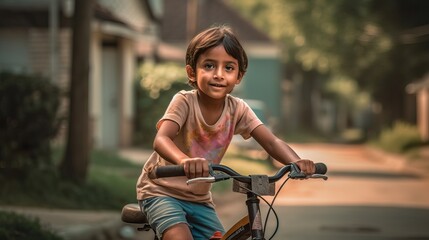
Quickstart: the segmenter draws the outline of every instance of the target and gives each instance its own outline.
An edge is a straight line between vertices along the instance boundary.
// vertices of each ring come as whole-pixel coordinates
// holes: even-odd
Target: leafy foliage
[[[337,0],[274,0],[270,1],[258,0],[244,0],[240,1],[227,1],[283,46],[283,57],[285,61],[288,80],[300,76],[305,81],[321,82],[320,79],[347,79],[356,82],[358,87],[370,93],[371,99],[380,103],[383,111],[384,123],[390,123],[396,120],[405,118],[405,86],[412,81],[416,81],[426,73],[429,62],[429,33],[428,29],[429,19],[426,11],[429,7],[429,1],[409,0],[365,0],[359,1]],[[315,89],[306,86],[309,94]]]
[[[50,165],[50,140],[54,137],[58,130],[60,121],[57,116],[60,100],[60,92],[59,88],[45,79],[37,76],[15,75],[8,73],[0,73],[0,108],[0,168],[6,169],[8,173],[16,173],[16,171],[24,173],[35,168],[42,168]]]
[[[331,1],[327,0],[294,1],[276,0],[268,2],[257,0],[250,1],[230,1],[238,8],[261,28],[266,30],[271,36],[286,47],[285,58],[288,62],[299,62],[306,71],[315,70],[322,72],[342,72],[346,69],[352,71],[357,68],[371,64],[375,56],[389,47],[389,40],[373,21],[369,8],[371,1],[362,1],[356,2],[344,0]],[[363,57],[367,61],[360,61]]]
[[[146,61],[140,68],[140,77],[139,81],[140,87],[147,90],[149,94],[150,98],[155,99],[160,98],[160,91],[168,91],[176,81],[177,82],[185,83],[187,76],[184,68],[174,63],[169,62],[163,63],[155,63],[151,61]]]
[[[383,131],[378,139],[377,143],[381,148],[390,152],[394,152],[399,153],[403,152],[413,145],[417,145],[421,142],[418,131],[416,126],[412,125],[402,122],[396,122],[392,128],[388,128]]]
[[[0,239],[7,240],[31,240],[35,239],[54,240],[58,240],[63,239],[52,232],[43,228],[39,221],[36,219],[31,219],[15,213],[9,212],[0,211]]]
[[[184,68],[172,63],[155,64],[150,62],[143,65],[140,72],[141,76],[139,80],[135,82],[134,91],[135,89],[136,105],[136,110],[134,142],[138,145],[142,145],[146,147],[151,147],[156,133],[156,123],[161,118],[173,96],[179,91],[185,89],[189,89],[190,87],[186,85],[186,73]]]

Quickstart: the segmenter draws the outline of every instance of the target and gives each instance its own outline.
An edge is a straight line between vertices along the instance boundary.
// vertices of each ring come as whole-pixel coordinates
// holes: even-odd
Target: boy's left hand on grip
[[[190,158],[182,160],[181,165],[183,165],[186,176],[190,179],[198,177],[205,177],[209,176],[209,164],[207,160],[203,158]]]

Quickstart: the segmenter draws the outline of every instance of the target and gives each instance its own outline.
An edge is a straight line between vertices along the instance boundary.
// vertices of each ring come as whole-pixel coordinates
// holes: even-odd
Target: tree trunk
[[[315,130],[314,121],[314,108],[312,99],[313,93],[316,89],[317,73],[313,71],[303,72],[302,86],[301,91],[301,96],[299,104],[300,114],[300,118],[299,122],[300,124],[300,128],[312,131]]]
[[[91,21],[93,13],[93,0],[75,0],[75,11],[73,19],[72,54],[71,76],[69,98],[69,108],[68,131],[65,155],[60,166],[60,170],[62,177],[76,182],[83,183],[86,179],[89,160],[90,149],[89,134],[89,52],[91,29]]]

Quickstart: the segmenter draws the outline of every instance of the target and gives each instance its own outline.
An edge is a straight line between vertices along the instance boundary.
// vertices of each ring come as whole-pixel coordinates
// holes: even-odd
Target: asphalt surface
[[[414,165],[410,166],[405,160],[398,156],[387,154],[360,146],[324,144],[293,144],[292,146],[301,157],[326,163],[328,167],[328,181],[318,180],[288,181],[276,199],[274,207],[279,219],[279,229],[273,239],[303,240],[308,239],[352,240],[356,239],[399,240],[429,240],[429,169]],[[120,222],[120,209],[116,212],[80,211],[10,207],[0,207],[0,209],[10,210],[39,218],[43,225],[56,231],[66,239],[121,239],[121,236],[128,236],[132,239],[152,239],[152,233],[135,233],[135,227]],[[226,229],[245,214],[244,196],[237,193],[214,195],[220,217]],[[141,163],[151,152],[138,150],[126,150],[120,153],[131,160]],[[274,231],[277,222],[271,217],[268,222],[267,239]],[[267,207],[262,205],[263,217],[267,211]],[[267,196],[268,202],[273,199]]]

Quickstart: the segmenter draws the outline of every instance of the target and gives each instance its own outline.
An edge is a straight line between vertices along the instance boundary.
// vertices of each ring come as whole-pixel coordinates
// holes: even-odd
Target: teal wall
[[[268,108],[268,112],[270,116],[280,120],[281,114],[281,66],[279,59],[269,58],[249,58],[249,64],[246,75],[241,84],[238,95],[243,98],[263,100]]]

